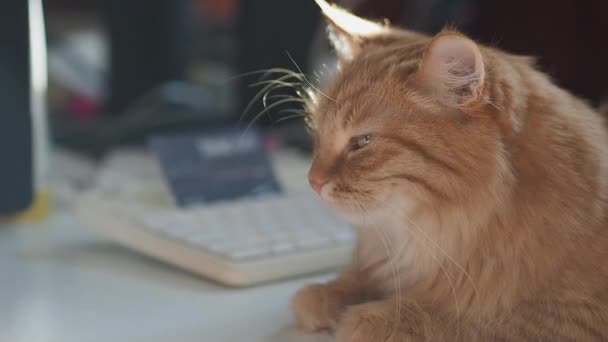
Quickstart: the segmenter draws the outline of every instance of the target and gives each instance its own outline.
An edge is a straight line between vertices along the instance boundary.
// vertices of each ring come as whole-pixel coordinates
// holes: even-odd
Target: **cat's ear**
[[[315,0],[318,5],[321,9],[327,23],[329,37],[338,55],[341,60],[349,60],[358,54],[367,42],[376,37],[380,36],[389,32],[389,28],[385,25],[372,22],[361,18],[337,6],[330,4],[323,0]]]
[[[485,69],[482,55],[476,43],[458,32],[442,32],[432,39],[426,49],[419,71],[427,85],[448,105],[462,107],[475,103],[481,99],[485,76]]]

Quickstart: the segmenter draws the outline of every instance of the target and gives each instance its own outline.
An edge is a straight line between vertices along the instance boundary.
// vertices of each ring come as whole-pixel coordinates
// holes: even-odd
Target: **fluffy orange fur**
[[[331,35],[342,61],[336,78],[311,105],[310,123],[315,141],[314,161],[309,174],[311,183],[324,200],[358,228],[358,242],[351,266],[333,281],[304,288],[295,295],[292,305],[296,322],[305,331],[331,330],[338,341],[608,341],[608,136],[601,115],[583,101],[554,85],[547,76],[535,69],[532,60],[480,45],[456,31],[444,31],[433,38],[368,22],[338,8],[317,0],[328,19]]]

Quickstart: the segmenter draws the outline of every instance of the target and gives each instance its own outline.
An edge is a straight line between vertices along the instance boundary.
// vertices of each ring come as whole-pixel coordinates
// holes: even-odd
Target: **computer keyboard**
[[[346,264],[350,257],[355,238],[352,228],[337,218],[311,194],[292,194],[253,199],[244,199],[184,209],[168,208],[146,205],[145,201],[135,200],[100,191],[90,191],[77,202],[78,212],[83,223],[100,234],[140,252],[225,284],[233,286],[248,286],[279,279],[325,270],[335,269]]]

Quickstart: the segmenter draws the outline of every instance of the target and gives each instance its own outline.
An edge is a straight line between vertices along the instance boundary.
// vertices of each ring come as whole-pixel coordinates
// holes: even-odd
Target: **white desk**
[[[293,331],[291,314],[288,307],[290,298],[297,289],[307,283],[321,280],[325,277],[303,279],[240,290],[224,288],[97,238],[82,230],[71,215],[64,213],[43,224],[14,228],[0,227],[0,342],[101,342],[118,341],[137,342],[186,341],[209,342],[288,342],[331,341],[328,336],[302,336]]]

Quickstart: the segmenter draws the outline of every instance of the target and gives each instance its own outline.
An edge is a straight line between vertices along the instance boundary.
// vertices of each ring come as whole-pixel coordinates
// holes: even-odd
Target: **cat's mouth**
[[[357,224],[364,220],[366,216],[372,215],[378,208],[382,206],[383,201],[375,194],[366,190],[358,189],[348,186],[343,186],[339,184],[332,183],[325,186],[318,192],[321,199],[337,212],[341,216],[350,222]]]

